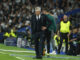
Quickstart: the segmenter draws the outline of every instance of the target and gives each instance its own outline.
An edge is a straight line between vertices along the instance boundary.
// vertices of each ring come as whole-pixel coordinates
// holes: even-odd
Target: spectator
[[[79,43],[78,45],[79,40],[78,29],[79,28],[75,27],[74,26],[72,34],[70,36],[70,41],[69,42],[70,46],[70,50],[68,54],[71,55],[76,56],[78,54],[78,50],[79,48],[78,47]]]

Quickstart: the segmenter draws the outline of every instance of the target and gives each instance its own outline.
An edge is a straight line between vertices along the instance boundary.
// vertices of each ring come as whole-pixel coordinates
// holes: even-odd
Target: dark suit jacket
[[[42,32],[42,26],[44,26],[48,28],[50,26],[51,22],[46,15],[42,14],[41,15],[41,16],[39,20],[36,19],[36,15],[32,15],[31,22],[32,34],[34,34],[38,32]],[[49,24],[46,23],[49,22]]]

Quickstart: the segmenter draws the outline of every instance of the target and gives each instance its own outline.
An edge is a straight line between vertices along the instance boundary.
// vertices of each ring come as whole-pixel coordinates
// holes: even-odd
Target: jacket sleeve
[[[52,23],[50,19],[45,15],[44,16],[44,26],[46,26],[48,28]],[[47,22],[48,22],[48,23],[47,24]]]
[[[48,28],[52,23],[50,19],[46,16],[46,22],[48,22],[47,27]]]
[[[55,34],[57,29],[55,19],[53,17],[53,19],[54,23],[53,21],[54,27],[54,32]]]
[[[31,30],[32,32],[31,31],[32,35],[34,31],[33,27],[34,29],[33,22],[34,24],[33,19],[34,16],[32,16],[30,20],[31,24]]]

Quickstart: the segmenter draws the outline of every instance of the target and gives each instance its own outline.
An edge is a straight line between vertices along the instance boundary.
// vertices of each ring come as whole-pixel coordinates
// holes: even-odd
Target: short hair
[[[50,10],[49,12],[52,14],[54,14],[54,12]]]
[[[78,26],[73,26],[72,30],[73,29],[78,29]]]
[[[43,8],[42,10],[44,10],[48,12],[51,11],[47,8]]]
[[[36,6],[35,11],[41,11],[41,7],[37,7]]]

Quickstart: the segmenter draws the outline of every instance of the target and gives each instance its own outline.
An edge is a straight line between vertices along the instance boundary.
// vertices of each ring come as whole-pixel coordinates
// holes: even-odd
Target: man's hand
[[[70,34],[68,34],[67,36],[69,39]]]
[[[70,42],[77,40],[77,38],[75,38],[69,41]]]
[[[43,31],[47,29],[47,27],[43,26],[42,25],[42,29]]]
[[[67,36],[69,39],[69,37],[71,33],[71,29]]]

